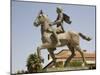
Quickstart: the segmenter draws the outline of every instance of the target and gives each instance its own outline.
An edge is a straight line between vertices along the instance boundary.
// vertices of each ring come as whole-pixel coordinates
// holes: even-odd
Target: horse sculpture
[[[53,33],[49,32],[48,33],[48,28],[49,28],[53,29],[51,25],[50,26],[50,21],[48,17],[48,16],[43,13],[41,14],[39,13],[34,22],[34,26],[39,27],[37,26],[41,26],[41,34],[42,38],[41,36],[42,41],[42,45],[39,45],[37,48],[37,53],[39,58],[41,59],[41,55],[40,51],[44,49],[47,49],[51,56],[55,65],[56,65],[56,59],[54,53],[55,48],[57,47],[68,46],[68,47],[72,54],[71,53],[71,57],[70,55],[66,60],[64,64],[64,67],[66,67],[74,56],[75,56],[75,52],[76,50],[80,53],[82,57],[83,63],[85,66],[87,64],[83,53],[80,47],[79,41],[80,43],[80,37],[81,37],[86,40],[89,41],[91,40],[91,38],[86,36],[79,32],[72,31],[68,31],[57,35],[57,36],[60,41],[61,45],[56,45],[55,40],[56,40],[53,35]]]

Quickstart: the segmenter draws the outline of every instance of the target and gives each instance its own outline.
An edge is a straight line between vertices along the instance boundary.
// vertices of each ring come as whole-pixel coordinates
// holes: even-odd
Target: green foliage
[[[80,61],[74,61],[70,62],[69,66],[74,67],[78,67],[82,66],[82,62]]]
[[[28,72],[31,73],[38,72],[42,72],[42,67],[41,62],[37,55],[35,54],[30,54],[27,60],[27,66],[26,64]]]
[[[63,61],[58,61],[60,62],[56,62],[56,67],[63,68]]]

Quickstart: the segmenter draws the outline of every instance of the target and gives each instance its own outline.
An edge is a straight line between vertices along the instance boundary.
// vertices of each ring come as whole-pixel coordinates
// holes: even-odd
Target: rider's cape
[[[66,23],[71,24],[70,17],[64,13],[63,14],[63,19]]]

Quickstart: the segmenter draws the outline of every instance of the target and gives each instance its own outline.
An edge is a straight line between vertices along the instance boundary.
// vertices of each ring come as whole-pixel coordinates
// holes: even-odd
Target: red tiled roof
[[[65,59],[69,57],[71,54],[70,50],[67,50],[65,49],[61,51],[60,52],[55,54],[55,56],[58,60],[59,59],[62,58],[60,59]],[[86,58],[95,58],[95,52],[86,52],[88,51],[84,52],[85,59]],[[79,52],[77,51],[74,53],[77,54],[73,57],[76,58],[81,58],[81,56]]]
[[[56,60],[57,59],[67,59],[71,54],[70,50],[66,49],[65,49],[57,53],[55,53]],[[95,61],[95,52],[92,52],[84,51],[84,55],[87,61]],[[82,60],[82,58],[79,52],[77,51],[75,52],[76,56],[71,60]],[[49,64],[44,67],[44,69],[48,67],[48,68],[53,66],[54,64],[52,60]],[[49,55],[49,57],[50,57],[50,56]]]

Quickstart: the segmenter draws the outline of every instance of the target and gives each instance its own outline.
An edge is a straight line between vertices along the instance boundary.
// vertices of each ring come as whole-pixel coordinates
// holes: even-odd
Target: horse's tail
[[[81,33],[78,34],[84,39],[88,41],[92,40],[90,39],[92,38],[85,36],[87,35],[84,35]]]

